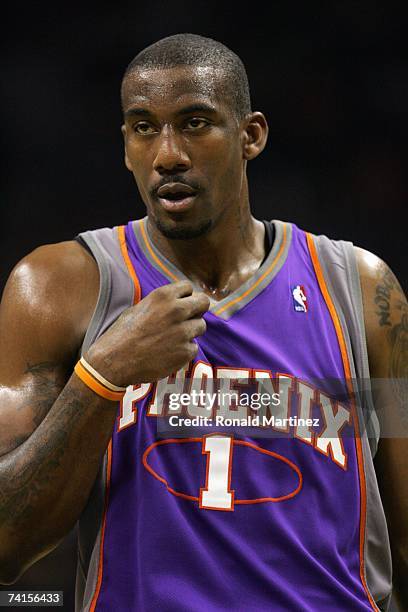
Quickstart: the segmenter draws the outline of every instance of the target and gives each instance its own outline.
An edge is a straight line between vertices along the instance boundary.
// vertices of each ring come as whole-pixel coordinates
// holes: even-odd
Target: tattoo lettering
[[[408,397],[408,314],[407,312],[402,315],[401,322],[394,326],[390,331],[389,336],[392,348],[389,373],[393,383],[394,390],[402,406],[407,405]]]
[[[378,309],[376,314],[379,316],[379,322],[380,326],[388,325],[391,326],[390,315],[390,308],[391,292],[394,286],[394,279],[391,277],[386,270],[381,280],[381,283],[377,285],[375,293],[374,301]]]
[[[388,368],[388,374],[393,390],[393,394],[398,406],[401,419],[401,423],[408,423],[408,304],[403,291],[397,279],[387,265],[381,262],[378,269],[378,275],[379,281],[376,287],[374,301],[377,307],[377,312],[380,326],[387,326],[387,336],[390,349]]]
[[[403,297],[405,296],[396,278],[391,270],[383,264],[381,266],[381,282],[376,286],[374,301],[377,307],[377,314],[379,318],[379,322],[380,326],[392,326],[391,319],[391,300],[393,291],[395,291]],[[408,311],[408,305],[400,299],[398,299],[399,309]]]

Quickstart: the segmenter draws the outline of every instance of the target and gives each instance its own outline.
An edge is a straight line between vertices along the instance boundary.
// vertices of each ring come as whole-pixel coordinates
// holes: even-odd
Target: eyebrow
[[[182,115],[186,114],[190,114],[196,112],[216,113],[216,109],[212,106],[207,104],[201,103],[196,103],[183,108],[177,113]]]
[[[141,108],[132,108],[124,112],[124,116],[127,117],[131,117],[135,115],[144,116],[150,116],[151,114],[148,110]]]
[[[212,106],[207,104],[201,103],[196,103],[184,107],[177,112],[178,115],[185,115],[197,112],[202,112],[214,114],[218,111]],[[136,108],[131,108],[124,113],[125,118],[136,116],[142,116],[147,117],[152,116],[152,113],[146,109],[141,107],[134,107]]]

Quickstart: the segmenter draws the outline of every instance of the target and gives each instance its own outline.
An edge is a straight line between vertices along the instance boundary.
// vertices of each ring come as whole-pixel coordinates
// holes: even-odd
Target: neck
[[[251,215],[248,200],[245,205],[228,209],[223,213],[214,226],[207,234],[194,239],[182,240],[169,239],[163,235],[149,217],[148,222],[148,228],[151,239],[160,252],[193,282],[201,287],[203,291],[216,300],[224,298],[252,276],[261,264],[265,256],[265,249],[264,245],[265,231],[263,223],[257,220]]]

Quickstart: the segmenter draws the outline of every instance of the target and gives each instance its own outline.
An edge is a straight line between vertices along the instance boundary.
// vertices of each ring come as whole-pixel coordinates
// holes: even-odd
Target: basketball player
[[[22,260],[11,274],[1,304],[0,503],[0,580],[10,585],[27,567],[56,546],[79,519],[79,554],[77,578],[77,609],[86,611],[201,610],[351,611],[387,609],[392,589],[389,531],[394,565],[394,588],[405,610],[408,605],[408,484],[405,439],[379,439],[377,412],[392,418],[399,416],[401,390],[396,380],[389,395],[377,398],[374,414],[367,394],[359,401],[353,378],[403,378],[406,373],[408,305],[392,272],[377,256],[344,242],[306,233],[289,222],[256,220],[250,213],[246,165],[263,151],[269,132],[264,114],[251,110],[246,72],[239,58],[220,43],[195,35],[175,35],[142,50],[127,69],[122,86],[126,167],[133,173],[148,215],[119,228],[85,232],[75,241],[41,247]],[[279,419],[261,427],[231,431],[225,424],[183,437],[169,422],[208,415],[213,419],[256,414],[244,405],[204,399],[169,409],[169,398],[196,391],[243,391],[251,386],[279,394],[278,406],[266,405],[258,414]],[[167,435],[158,426],[167,415]],[[333,379],[340,388],[340,397],[333,392]]]

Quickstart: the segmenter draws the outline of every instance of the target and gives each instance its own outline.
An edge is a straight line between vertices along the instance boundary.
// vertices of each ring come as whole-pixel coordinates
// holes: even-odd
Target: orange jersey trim
[[[95,590],[90,607],[90,612],[94,612],[96,607],[102,585],[104,557],[104,545],[106,525],[107,513],[109,502],[109,496],[112,467],[112,436],[107,449],[107,470],[105,490],[105,499],[102,523],[101,537],[98,570],[98,576]],[[141,299],[141,290],[139,281],[136,273],[130,259],[126,243],[125,226],[120,226],[118,229],[118,236],[121,252],[129,273],[134,285],[134,296],[133,300],[134,304],[138,303]]]
[[[287,226],[288,225],[284,224],[283,229],[283,236],[282,243],[277,254],[275,258],[267,270],[259,277],[255,283],[242,294],[238,296],[234,299],[229,302],[219,309],[214,311],[214,315],[219,315],[234,304],[238,303],[242,300],[248,295],[262,282],[264,278],[270,274],[279,260],[282,253],[285,247],[287,238]]]
[[[151,256],[160,268],[169,276],[176,282],[180,279],[175,276],[159,259],[154,252],[148,240],[146,232],[144,223],[142,222],[140,226],[142,235],[146,246]]]
[[[360,564],[360,575],[361,581],[370,603],[375,611],[379,610],[370,593],[366,583],[364,561],[365,526],[367,502],[366,497],[366,488],[362,445],[357,414],[355,404],[353,398],[354,392],[352,384],[351,369],[345,339],[338,315],[328,290],[321,267],[312,235],[310,233],[306,233],[307,242],[318,283],[332,319],[336,333],[342,358],[347,387],[351,400],[353,420],[356,436],[356,446],[360,484],[360,519],[359,542]]]
[[[97,583],[90,607],[90,612],[94,612],[100,592],[102,583],[103,569],[104,543],[106,524],[107,511],[109,499],[110,484],[112,460],[112,439],[111,439],[108,446],[108,452],[107,471],[106,480],[105,499],[103,517],[101,536]]]
[[[133,281],[135,289],[134,298],[134,304],[138,303],[141,299],[141,289],[138,277],[133,266],[131,262],[126,243],[125,226],[119,226],[118,229],[118,235],[121,252],[129,273]]]
[[[255,290],[255,289],[264,279],[264,278],[270,274],[278,262],[285,247],[287,239],[287,225],[284,223],[283,230],[283,236],[282,243],[275,258],[267,270],[259,277],[255,283],[242,294],[230,301],[220,308],[214,311],[214,315],[219,315],[234,304],[238,303]],[[141,232],[145,245],[154,261],[169,277],[175,281],[181,280],[173,274],[155,254],[150,244],[146,232],[145,225],[142,221],[140,225]]]

